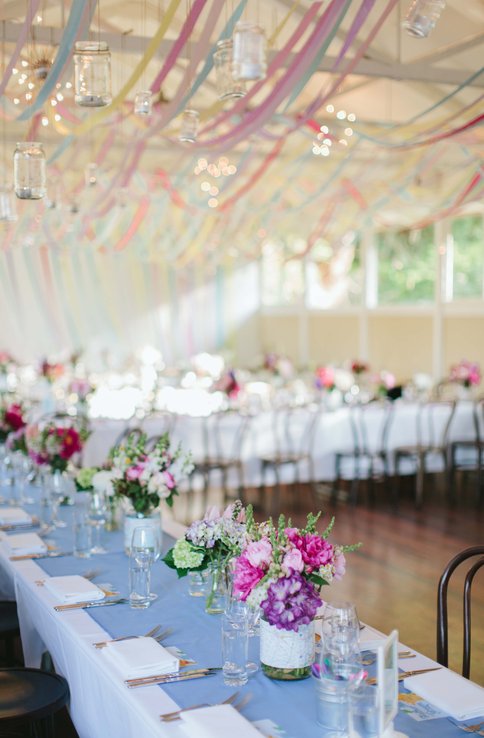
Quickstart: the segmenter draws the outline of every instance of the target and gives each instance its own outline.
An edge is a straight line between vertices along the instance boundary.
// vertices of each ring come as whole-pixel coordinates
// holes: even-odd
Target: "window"
[[[289,249],[286,244],[269,242],[264,245],[262,256],[262,300],[264,305],[271,306],[292,305],[300,303],[304,293],[304,284],[303,259],[297,256],[297,252],[301,253],[304,242],[299,241],[296,245],[299,249]]]
[[[421,230],[377,233],[376,239],[378,254],[378,301],[379,305],[426,304],[431,303],[434,299],[437,265],[436,250],[434,242],[434,230],[431,225]]]
[[[448,296],[452,299],[480,298],[484,297],[484,218],[479,215],[471,215],[455,219],[451,225],[451,243],[448,256],[448,266],[451,270],[452,276],[452,294]]]

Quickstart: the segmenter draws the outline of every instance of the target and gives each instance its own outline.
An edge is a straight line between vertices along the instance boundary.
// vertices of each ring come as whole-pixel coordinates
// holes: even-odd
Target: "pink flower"
[[[209,507],[208,507],[204,516],[204,520],[207,521],[215,521],[219,519],[220,517],[220,512],[217,506],[211,506]]]
[[[337,551],[334,558],[334,572],[333,579],[336,581],[341,581],[346,571],[346,560],[343,551]]]
[[[284,556],[282,563],[282,568],[288,575],[290,572],[290,570],[298,572],[302,572],[304,569],[304,562],[300,550],[295,547],[287,552]]]
[[[138,481],[144,469],[144,467],[143,466],[138,464],[137,466],[129,467],[126,472],[126,477],[128,481]]]
[[[174,489],[176,485],[175,480],[173,476],[170,472],[164,470],[163,474],[165,483],[167,488],[170,490]]]
[[[249,561],[245,553],[237,558],[235,565],[235,569],[233,582],[234,590],[234,594],[242,600],[245,601],[254,588],[264,576],[264,570],[253,566]]]
[[[227,519],[232,519],[234,513],[235,505],[234,503],[230,503],[226,508],[222,514],[222,518]],[[235,517],[236,522],[243,523],[246,521],[245,511],[242,507],[241,509],[236,518]]]
[[[303,536],[298,533],[296,528],[287,528],[286,533],[291,544],[300,551],[308,573],[310,573],[329,563],[333,563],[334,555],[334,547],[329,542],[322,538],[317,534],[307,534]]]
[[[255,568],[267,569],[270,564],[272,556],[272,548],[271,544],[267,538],[262,538],[261,540],[250,543],[245,550],[244,554],[248,562]]]

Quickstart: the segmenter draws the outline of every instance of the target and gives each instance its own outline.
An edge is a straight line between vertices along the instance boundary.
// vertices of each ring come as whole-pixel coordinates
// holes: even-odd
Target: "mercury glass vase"
[[[279,680],[297,680],[304,679],[310,676],[312,664],[314,660],[315,643],[314,630],[314,621],[306,625],[300,625],[297,631],[280,629],[263,619],[260,623],[260,656],[262,670],[267,677]]]

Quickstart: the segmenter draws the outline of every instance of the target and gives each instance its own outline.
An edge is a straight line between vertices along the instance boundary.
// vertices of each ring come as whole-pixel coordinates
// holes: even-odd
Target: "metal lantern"
[[[147,116],[151,115],[152,111],[152,95],[151,91],[140,91],[136,93],[134,104],[134,114],[142,116]]]
[[[15,209],[14,201],[12,197],[12,189],[9,185],[0,186],[0,221],[15,221],[17,218],[16,214]]]
[[[232,39],[226,39],[218,42],[216,51],[213,56],[214,65],[216,73],[216,81],[218,96],[220,100],[243,97],[246,93],[245,82],[242,80],[234,79],[233,74],[233,43]]]
[[[75,67],[75,101],[79,106],[90,107],[102,107],[110,104],[112,100],[111,87],[111,73],[110,52],[108,46],[105,42],[98,42],[84,41],[75,43],[74,63]]]
[[[267,68],[266,57],[266,40],[264,30],[259,26],[250,22],[243,21],[236,24],[233,37],[233,52],[232,75],[235,80],[257,80],[261,79],[265,76]]]
[[[405,19],[402,25],[408,34],[416,38],[427,38],[435,26],[445,5],[445,0],[413,0],[409,8]]]
[[[196,110],[190,109],[186,109],[182,115],[181,127],[179,135],[179,141],[193,143],[196,141],[199,127],[199,114]]]
[[[46,159],[42,144],[37,142],[21,142],[16,144],[16,149],[14,153],[14,188],[16,196],[21,199],[26,199],[35,200],[43,198],[46,193]]]

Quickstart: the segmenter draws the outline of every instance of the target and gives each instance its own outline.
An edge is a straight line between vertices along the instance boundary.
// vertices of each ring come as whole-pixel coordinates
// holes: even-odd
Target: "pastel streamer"
[[[40,4],[40,0],[31,0],[27,5],[27,10],[26,17],[19,34],[16,46],[8,64],[7,65],[3,78],[0,84],[0,97],[3,96],[4,92],[12,74],[12,71],[19,58],[28,36],[32,23],[33,19],[37,12]]]

